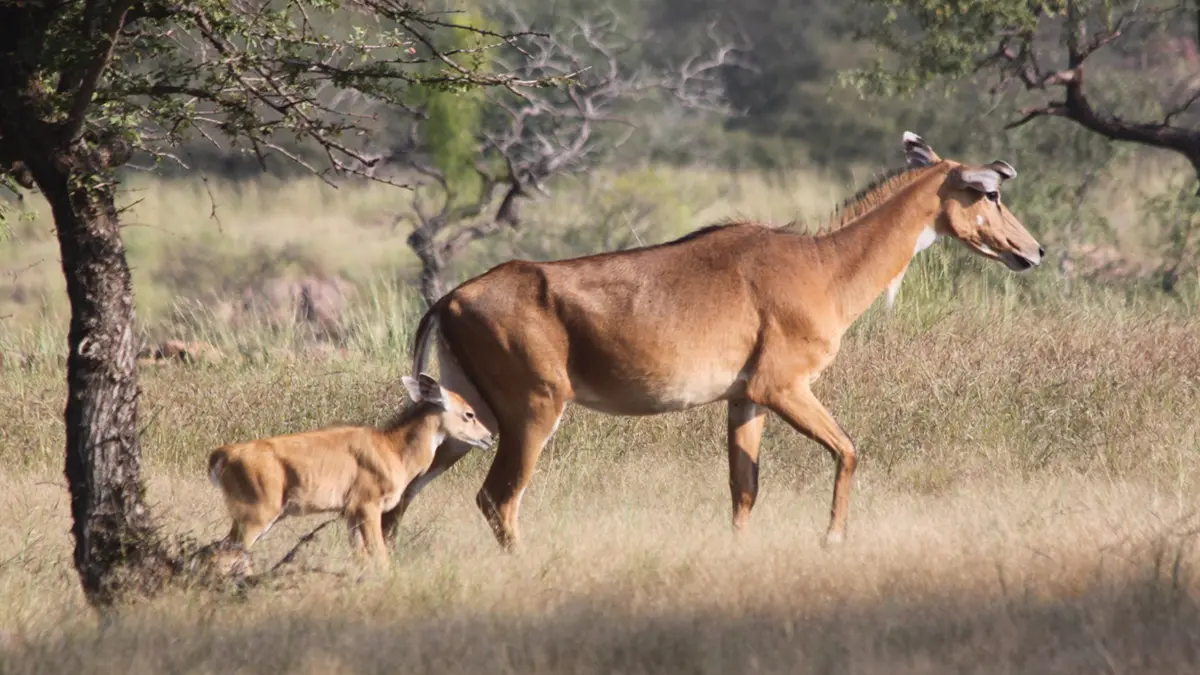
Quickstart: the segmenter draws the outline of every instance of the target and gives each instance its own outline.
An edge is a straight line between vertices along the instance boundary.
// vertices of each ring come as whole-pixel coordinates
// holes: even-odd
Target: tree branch
[[[1166,112],[1161,122],[1136,122],[1094,109],[1084,89],[1084,68],[1086,60],[1099,50],[1120,38],[1127,26],[1137,20],[1132,11],[1120,17],[1112,29],[1087,38],[1087,18],[1081,13],[1075,0],[1067,3],[1067,17],[1064,28],[1069,68],[1045,73],[1039,68],[1033,55],[1032,35],[1023,35],[1021,47],[1013,51],[1009,38],[1002,38],[998,50],[980,62],[981,67],[999,62],[1007,64],[1007,72],[1015,72],[1027,90],[1045,90],[1051,87],[1062,87],[1065,93],[1065,99],[1020,110],[1021,117],[1007,125],[1005,129],[1015,129],[1039,117],[1052,116],[1068,119],[1091,131],[1113,140],[1132,142],[1177,152],[1184,155],[1200,172],[1200,130],[1173,126],[1175,118],[1191,107],[1200,97],[1200,89]]]
[[[1171,125],[1174,118],[1188,111],[1200,98],[1200,88],[1197,88],[1192,94],[1179,104],[1168,110],[1164,117],[1164,124]]]
[[[1065,83],[1066,98],[1062,115],[1095,132],[1114,140],[1128,141],[1179,152],[1194,162],[1200,160],[1200,131],[1171,126],[1168,122],[1154,123],[1144,123],[1128,121],[1109,113],[1102,113],[1093,108],[1083,90],[1084,79],[1080,69],[1077,76]]]
[[[487,105],[502,116],[479,131],[479,159],[476,169],[484,184],[469,204],[452,205],[457,196],[444,168],[434,166],[413,149],[429,150],[414,142],[371,156],[380,163],[397,163],[439,185],[441,209],[430,209],[421,190],[415,194],[412,207],[417,221],[408,241],[422,262],[422,289],[430,303],[442,285],[436,280],[450,260],[471,244],[521,224],[520,204],[536,190],[545,194],[544,180],[585,170],[632,135],[636,128],[629,113],[631,104],[653,95],[665,96],[682,108],[696,110],[725,110],[718,69],[737,64],[735,54],[743,45],[722,39],[711,25],[707,31],[711,46],[697,50],[675,68],[652,69],[624,55],[646,36],[621,36],[616,17],[610,13],[594,21],[569,20],[565,29],[550,37],[533,39],[514,65],[506,63],[502,51],[495,60],[501,70],[527,80],[546,78],[563,83],[561,87],[532,89],[515,96],[501,89],[487,92]],[[528,25],[510,5],[511,26],[528,35]],[[484,159],[503,163],[504,172],[484,166]]]
[[[125,21],[125,16],[132,3],[124,0],[117,0],[109,9],[97,31],[92,31],[90,26],[84,26],[91,36],[98,40],[97,46],[75,91],[67,118],[63,128],[64,139],[69,142],[74,141],[80,134],[101,76],[108,65],[117,42],[119,33]]]
[[[1021,110],[1022,117],[1005,125],[1006,130],[1014,129],[1022,126],[1035,119],[1045,116],[1063,116],[1065,113],[1065,103],[1059,102],[1055,102],[1042,107],[1025,108]]]

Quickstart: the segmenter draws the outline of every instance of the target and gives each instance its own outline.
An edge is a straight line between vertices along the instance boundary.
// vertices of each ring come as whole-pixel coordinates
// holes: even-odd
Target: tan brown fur
[[[851,479],[857,463],[855,445],[813,393],[810,385],[836,357],[844,331],[887,288],[890,296],[915,253],[941,235],[956,239],[976,253],[1024,271],[1042,262],[1043,250],[999,199],[999,185],[1016,171],[1001,161],[982,166],[941,159],[921,138],[907,132],[903,140],[910,171],[888,177],[840,210],[843,226],[815,236],[753,223],[708,227],[666,244],[550,262],[509,261],[461,284],[432,307],[418,326],[413,372],[423,371],[436,338],[443,382],[473,405],[488,426],[499,433],[498,451],[476,500],[502,546],[511,547],[518,542],[517,513],[538,457],[569,401],[612,415],[652,415],[722,401],[729,403],[727,439],[734,527],[745,526],[757,495],[759,447],[767,411],[773,411],[801,433],[823,445],[837,464],[827,542],[842,541],[847,521]],[[429,470],[430,477],[444,471],[463,454],[448,441]]]
[[[284,517],[338,511],[347,519],[353,548],[359,552],[364,550],[378,561],[387,560],[380,519],[382,512],[396,507],[406,487],[429,468],[444,437],[479,447],[488,447],[492,435],[460,396],[441,388],[434,379],[422,375],[418,380],[404,379],[415,402],[385,427],[342,426],[227,445],[212,451],[208,463],[210,480],[222,491],[233,525],[226,540],[248,550],[275,522]]]

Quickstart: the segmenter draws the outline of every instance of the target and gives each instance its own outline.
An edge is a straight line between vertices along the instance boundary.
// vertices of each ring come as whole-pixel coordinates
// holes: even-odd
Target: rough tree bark
[[[119,143],[92,144],[81,138],[66,148],[17,101],[10,98],[0,106],[0,128],[4,133],[6,161],[20,161],[27,170],[27,180],[45,196],[53,212],[71,313],[68,337],[65,474],[70,495],[75,544],[74,562],[87,598],[95,606],[107,606],[130,593],[152,591],[170,578],[176,564],[156,534],[143,495],[138,437],[135,316],[131,277],[120,235],[114,197],[115,182],[103,178],[126,158]]]
[[[85,591],[94,602],[106,605],[130,585],[159,585],[170,570],[170,561],[155,534],[144,498],[138,437],[135,314],[131,278],[122,243],[111,188],[89,190],[79,187],[56,195],[42,187],[52,203],[58,229],[58,238],[72,315],[68,339],[65,472],[70,490],[75,542],[74,561]],[[136,572],[137,578],[128,578],[125,573]]]
[[[70,494],[75,544],[74,561],[86,595],[94,605],[109,605],[130,591],[150,591],[168,580],[175,564],[157,536],[144,498],[138,437],[135,312],[131,277],[120,233],[112,183],[97,182],[106,172],[109,154],[92,151],[81,142],[75,148],[50,154],[56,161],[32,168],[34,179],[53,210],[71,313],[68,337],[65,473]]]

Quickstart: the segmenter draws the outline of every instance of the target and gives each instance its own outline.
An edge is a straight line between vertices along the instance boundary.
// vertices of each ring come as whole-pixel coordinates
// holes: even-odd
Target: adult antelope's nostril
[[[1038,252],[1039,254],[1039,258],[1044,258],[1045,254],[1045,252],[1044,247],[1039,246]]]

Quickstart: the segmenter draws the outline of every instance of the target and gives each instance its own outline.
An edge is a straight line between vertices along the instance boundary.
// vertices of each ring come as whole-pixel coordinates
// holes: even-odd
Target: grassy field
[[[10,412],[1,422],[0,592],[5,672],[389,672],[398,667],[424,672],[1179,672],[1195,665],[1200,646],[1195,499],[1200,463],[1200,348],[1197,321],[1182,312],[1145,313],[1112,307],[981,309],[959,303],[934,319],[876,316],[852,336],[817,391],[860,445],[862,464],[855,484],[849,541],[843,550],[824,552],[817,544],[827,516],[832,465],[822,452],[773,418],[764,445],[763,486],[749,535],[737,541],[729,530],[722,410],[717,407],[651,418],[615,419],[573,408],[544,455],[522,510],[526,549],[514,557],[501,554],[472,503],[490,457],[477,452],[425,491],[409,513],[391,570],[363,573],[349,553],[340,524],[323,532],[292,574],[244,596],[185,590],[126,611],[103,627],[87,614],[70,565],[66,495],[59,472],[61,378],[51,367],[7,371],[0,391]],[[401,402],[405,358],[354,357],[337,363],[281,362],[148,369],[144,374],[143,421],[150,498],[169,533],[202,541],[218,538],[227,526],[217,493],[204,479],[204,456],[217,443],[346,421],[378,422]],[[273,562],[320,519],[313,516],[277,526],[253,554],[259,566]]]
[[[417,277],[416,259],[404,242],[412,219],[412,193],[379,184],[346,183],[335,189],[315,179],[271,179],[235,182],[207,179],[158,180],[134,176],[123,186],[119,201],[140,319],[151,332],[185,314],[206,311],[272,279],[313,275],[340,276],[366,290],[366,299],[407,286]],[[704,225],[732,217],[784,222],[795,219],[820,223],[844,199],[883,167],[857,167],[849,184],[817,169],[767,172],[650,166],[622,171],[599,171],[553,184],[551,193],[524,206],[525,227],[505,231],[470,250],[454,265],[453,276],[460,280],[510,258],[550,259],[663,241]],[[1045,245],[1052,261],[1057,261],[1070,245],[1094,240],[1118,243],[1122,252],[1135,260],[1155,256],[1167,235],[1142,212],[1143,199],[1191,173],[1179,162],[1156,154],[1137,155],[1099,177],[1074,209],[1061,203],[1078,197],[1041,189],[1060,177],[1038,174],[1037,166],[1026,167],[1005,193],[1015,212]],[[65,323],[67,305],[52,221],[43,200],[29,199],[25,214],[0,241],[0,341],[22,332],[24,342],[44,340],[37,331]],[[1103,213],[1107,224],[1098,230],[1081,213]]]
[[[389,570],[368,573],[352,558],[340,523],[322,532],[287,575],[242,594],[183,588],[102,622],[87,611],[71,565],[67,493],[62,476],[62,309],[49,261],[18,278],[47,301],[11,301],[0,329],[0,350],[39,356],[0,370],[0,672],[247,673],[505,672],[1178,673],[1200,666],[1200,513],[1200,342],[1194,285],[1170,297],[1146,287],[1065,282],[1050,265],[1020,277],[956,252],[945,242],[923,255],[906,277],[894,315],[874,306],[849,333],[839,357],[814,388],[860,447],[847,544],[830,552],[817,545],[828,517],[833,467],[825,453],[772,417],[764,441],[760,498],[745,537],[731,534],[722,406],[648,418],[612,418],[571,407],[543,456],[522,509],[523,551],[502,555],[473,503],[491,454],[474,453],[423,492],[408,514]],[[346,275],[365,290],[352,309],[344,359],[275,358],[280,335],[239,334],[199,321],[194,333],[246,358],[142,369],[141,419],[149,499],[166,533],[207,543],[229,527],[217,491],[204,479],[206,454],[221,443],[345,422],[380,422],[400,407],[417,304],[405,282],[411,263],[387,215],[393,192],[321,192],[310,185],[216,186],[222,229],[209,219],[202,183],[147,188],[130,221],[165,224],[203,242],[182,249],[157,227],[128,230],[145,329],[152,333],[184,292],[230,287],[240,264],[288,261]],[[614,245],[613,232],[586,229],[604,203],[626,216],[651,203],[656,217],[613,221],[649,243],[728,214],[780,219],[825,212],[846,191],[821,178],[649,174],[610,176],[591,202],[564,198],[539,205],[546,228],[509,234],[462,265],[464,274],[508,255],[542,256]],[[273,563],[322,518],[280,523],[253,551],[258,567]],[[16,233],[29,246],[4,249],[8,271],[53,250],[31,221]],[[1134,237],[1133,209],[1123,215],[1122,236]]]

